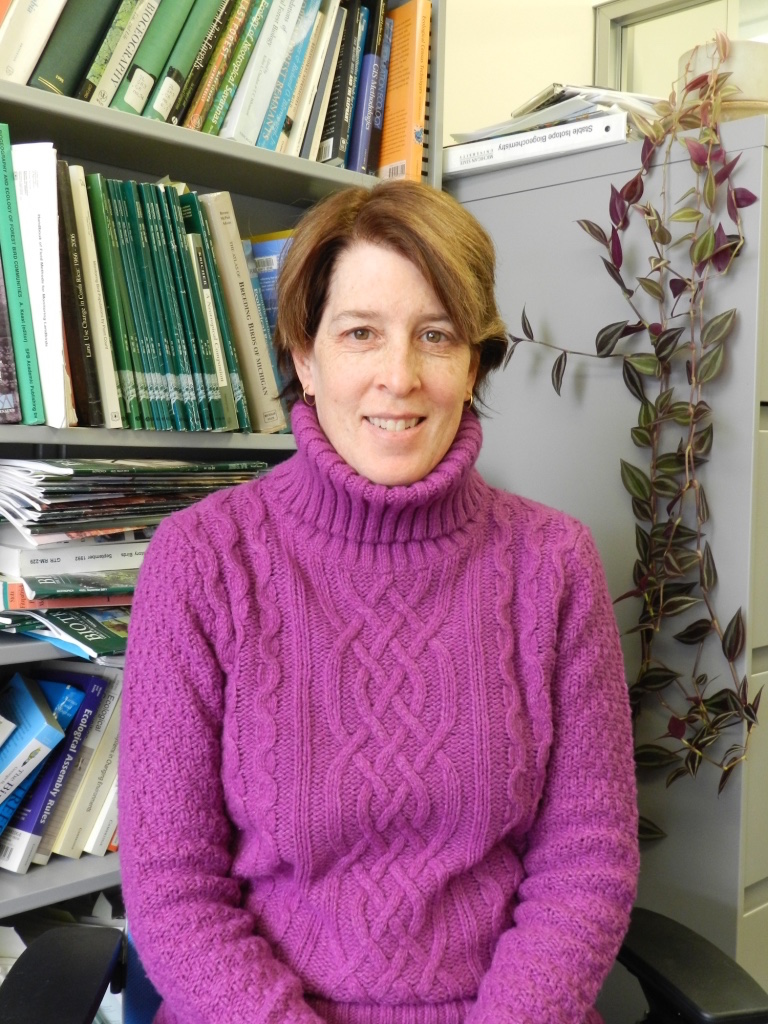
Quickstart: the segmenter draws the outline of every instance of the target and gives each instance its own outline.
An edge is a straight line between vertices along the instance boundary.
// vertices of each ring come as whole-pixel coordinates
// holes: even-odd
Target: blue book
[[[82,691],[67,683],[40,681],[41,688],[57,721],[65,731],[74,717],[83,699]],[[0,805],[0,834],[4,830],[27,793],[40,775],[49,758],[39,763]],[[2,851],[0,847],[0,863],[2,863]]]
[[[282,254],[292,235],[292,230],[289,230],[251,237],[252,259],[248,259],[249,268],[257,273],[270,331],[270,335],[274,337],[277,315],[277,282]]]
[[[0,749],[0,800],[4,800],[34,769],[37,765],[63,739],[64,731],[58,723],[38,683],[16,672],[0,692],[0,714],[16,722],[16,728]]]
[[[386,0],[363,0],[369,14],[356,99],[346,160],[346,165],[349,169],[364,173],[369,172],[369,155],[378,86],[381,70],[381,57],[385,23],[386,7]]]
[[[370,13],[367,7],[363,6],[360,11],[360,16],[355,44],[353,64],[348,101],[349,108],[347,137],[344,149],[344,166],[348,167],[352,127],[353,126],[362,71],[363,53]]]
[[[66,781],[69,771],[76,766],[78,753],[96,716],[100,704],[109,686],[109,680],[101,676],[56,670],[55,675],[62,680],[70,680],[80,695],[80,703],[66,727],[64,742],[45,762],[34,784],[25,795],[0,839],[0,866],[17,873],[26,873],[39,846],[43,832]],[[50,683],[47,685],[66,685],[66,683]],[[45,666],[40,666],[39,671],[45,671]],[[41,686],[45,686],[47,681],[41,681]]]
[[[289,49],[282,66],[256,142],[257,147],[275,150],[282,130],[293,93],[296,87],[319,8],[322,0],[305,0],[294,30]]]
[[[287,424],[284,432],[289,430],[290,417],[286,401],[281,395],[287,383],[278,362],[273,340],[273,327],[275,316],[270,323],[262,290],[259,275],[256,269],[253,254],[253,243],[248,239],[242,239],[243,251],[254,294],[258,315],[267,344],[268,355],[274,374],[281,406]]]
[[[394,23],[392,18],[386,16],[384,28],[380,59],[380,65],[374,109],[373,123],[369,148],[367,167],[367,173],[376,176],[378,171],[387,87]]]

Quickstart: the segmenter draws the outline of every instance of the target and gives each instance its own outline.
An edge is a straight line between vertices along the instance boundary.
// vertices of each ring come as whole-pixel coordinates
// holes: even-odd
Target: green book
[[[194,3],[151,93],[143,112],[143,116],[153,119],[168,121],[175,104],[200,48],[221,4],[221,0],[194,0]]]
[[[140,0],[121,0],[110,24],[106,30],[99,46],[76,88],[74,96],[85,101],[89,101],[97,86],[111,57],[114,50],[134,12]]]
[[[209,226],[198,196],[195,192],[189,192],[180,197],[185,222],[191,230],[199,235],[201,239],[203,254],[220,330],[224,354],[232,388],[237,413],[238,429],[249,433],[252,429],[235,349],[230,319],[223,293]]]
[[[150,23],[138,47],[129,67],[109,105],[112,108],[141,114],[173,48],[193,4],[194,0],[173,0],[173,2],[162,3]]]
[[[62,95],[72,96],[79,86],[97,47],[102,40],[116,14],[121,0],[68,0],[51,34],[43,52],[28,82],[29,86]]]
[[[41,424],[46,423],[30,303],[30,299],[21,236],[13,169],[11,145],[8,124],[0,122],[0,171],[3,199],[0,214],[0,257],[3,269],[22,417],[23,424]]]
[[[190,306],[190,301],[177,240],[173,227],[165,193],[166,185],[154,184],[153,188],[164,239],[177,304],[183,327],[183,332],[201,428],[205,430],[211,430],[213,426],[209,406],[202,366],[199,356],[199,345],[196,338],[196,328]]]
[[[162,377],[159,357],[155,349],[154,335],[150,328],[135,260],[133,235],[128,220],[127,209],[119,179],[105,179],[118,239],[118,247],[123,266],[131,312],[135,323],[139,353],[146,381],[153,423],[158,430],[171,429],[170,403],[165,382]]]
[[[202,430],[188,352],[184,325],[179,307],[154,185],[147,183],[139,183],[138,188],[150,243],[150,250],[158,288],[158,292],[171,344],[173,367],[180,389],[187,424],[190,430]]]
[[[134,251],[140,286],[150,328],[153,334],[155,351],[159,358],[159,365],[170,403],[171,428],[185,431],[188,427],[180,385],[174,367],[171,342],[159,295],[152,257],[150,240],[136,180],[131,179],[120,182],[134,244]]]
[[[216,93],[201,130],[209,134],[217,135],[258,39],[271,4],[273,0],[261,0],[251,11],[242,34],[237,43],[223,80]]]
[[[196,347],[213,430],[236,430],[237,419],[229,377],[223,358],[217,360],[209,330],[209,321],[203,302],[196,263],[188,237],[179,196],[176,189],[170,186],[163,190],[178,250],[190,314],[194,327],[194,342]]]
[[[110,204],[104,193],[105,189],[102,175],[98,173],[86,174],[86,184],[111,334],[116,369],[125,403],[128,422],[130,429],[140,429],[142,425],[142,403],[148,400],[146,383],[141,372],[135,338],[135,324],[130,326],[125,316],[121,296],[124,283],[119,280],[122,272],[114,223]],[[137,368],[142,377],[143,389],[138,387]]]

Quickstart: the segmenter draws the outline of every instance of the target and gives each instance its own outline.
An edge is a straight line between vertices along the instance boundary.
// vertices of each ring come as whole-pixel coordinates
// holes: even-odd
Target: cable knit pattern
[[[292,418],[299,451],[260,480],[218,493],[162,522],[145,556],[132,612],[121,729],[120,833],[125,900],[140,956],[164,999],[156,1024],[577,1024],[598,1019],[591,1007],[618,950],[635,892],[638,862],[630,719],[619,644],[602,568],[588,530],[563,514],[487,486],[475,469],[482,431],[474,414],[465,414],[451,451],[427,478],[407,487],[382,487],[359,477],[330,447],[311,409],[299,404]]]

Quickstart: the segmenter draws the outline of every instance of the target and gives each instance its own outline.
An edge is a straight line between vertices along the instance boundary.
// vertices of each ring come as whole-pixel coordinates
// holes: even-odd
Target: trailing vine
[[[664,770],[667,787],[684,778],[695,778],[705,762],[716,767],[720,793],[746,756],[751,729],[756,725],[761,693],[750,699],[746,677],[740,677],[737,664],[747,642],[742,608],[721,618],[715,603],[718,574],[706,530],[711,515],[700,472],[713,450],[715,418],[706,398],[707,385],[722,372],[737,315],[736,308],[710,314],[707,301],[712,281],[732,272],[745,243],[740,211],[758,200],[754,194],[733,184],[740,155],[730,158],[723,147],[719,130],[723,103],[739,91],[720,68],[730,52],[728,39],[720,32],[714,42],[711,70],[693,77],[687,68],[679,95],[657,106],[658,120],[632,118],[643,137],[640,168],[621,188],[611,185],[607,230],[591,220],[578,220],[580,227],[603,249],[602,262],[611,280],[620,289],[631,313],[627,319],[603,327],[596,335],[594,353],[578,353],[616,361],[627,389],[639,405],[637,424],[630,432],[639,458],[620,462],[621,480],[630,497],[635,524],[636,554],[631,587],[616,600],[639,599],[639,617],[631,632],[640,635],[639,669],[630,684],[630,699],[636,719],[648,699],[660,703],[667,721],[666,731],[655,743],[635,742],[637,768]],[[571,350],[536,339],[524,308],[521,336],[511,335],[507,363],[520,342],[545,345],[558,351],[550,377],[559,396]],[[649,242],[647,275],[630,280],[623,260],[633,224]],[[669,167],[677,147],[686,146],[694,183],[678,200],[670,197]],[[702,650],[716,643],[725,662],[725,682],[701,670]],[[659,654],[663,640],[672,636],[674,650],[691,652],[687,667],[674,666]],[[660,172],[659,209],[645,198],[647,178]],[[641,836],[658,839],[664,833],[648,819],[641,819]],[[683,626],[677,625],[685,612],[697,616]]]

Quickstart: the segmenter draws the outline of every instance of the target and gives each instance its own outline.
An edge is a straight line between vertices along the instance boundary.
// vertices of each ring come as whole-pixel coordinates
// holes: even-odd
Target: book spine
[[[28,86],[62,95],[72,96],[80,84],[95,50],[104,36],[117,11],[120,0],[68,0],[28,82]]]
[[[393,20],[386,16],[384,26],[380,62],[379,74],[374,105],[374,111],[368,157],[368,173],[376,176],[378,172],[385,107],[393,32]]]
[[[57,160],[57,193],[59,204],[59,231],[62,310],[66,348],[71,375],[77,417],[80,425],[103,426],[104,418],[90,324],[90,317],[85,294],[81,247],[75,219],[74,204],[67,161]]]
[[[117,240],[109,206],[103,191],[103,180],[100,174],[92,173],[85,176],[95,240],[114,354],[115,367],[124,401],[128,427],[139,430],[142,426],[141,407],[131,349],[135,347],[135,330],[133,335],[123,313],[118,276],[122,271],[118,268]],[[142,402],[147,399],[146,386],[144,381]]]
[[[202,429],[187,348],[184,327],[176,296],[176,289],[174,284],[154,186],[148,183],[140,183],[138,187],[150,242],[149,246],[157,283],[157,289],[171,345],[172,367],[181,395],[187,426],[192,430]]]
[[[257,431],[270,433],[284,430],[287,426],[268,352],[268,335],[264,332],[239,233],[230,194],[226,192],[218,192],[200,196],[210,229],[214,252],[221,277],[223,295],[231,320],[233,337],[251,422]]]
[[[201,130],[216,93],[229,65],[233,52],[243,32],[250,11],[257,0],[238,0],[230,15],[224,31],[220,37],[201,78],[196,91],[187,109],[183,122],[184,126],[193,130]]]
[[[329,163],[336,166],[343,166],[348,141],[349,121],[354,83],[354,62],[362,9],[360,0],[343,0],[347,15],[339,56],[336,66],[317,158],[320,162]]]
[[[117,827],[117,777],[115,776],[110,784],[105,801],[94,822],[92,829],[83,846],[83,852],[98,856],[104,856],[108,850],[110,841]]]
[[[142,114],[171,50],[179,35],[192,6],[193,0],[173,0],[173,3],[164,3],[156,13],[145,33],[130,65],[109,104],[111,108],[133,113]]]
[[[277,147],[277,152],[283,152],[289,155],[298,156],[300,152],[329,44],[340,0],[323,0],[315,24],[300,78],[288,109]]]
[[[6,424],[21,423],[21,409],[11,333],[10,319],[8,313],[8,303],[2,266],[0,264],[0,423]]]
[[[64,733],[56,721],[37,682],[16,672],[5,685],[0,696],[0,713],[16,722],[16,728],[0,749],[0,801],[5,800],[10,794],[43,760],[46,755],[63,739]]]
[[[231,59],[225,68],[224,75],[215,93],[209,109],[202,124],[201,131],[208,134],[218,134],[236,91],[239,86],[265,21],[272,0],[260,0],[251,10],[242,33],[232,53]]]
[[[171,124],[181,124],[184,119],[218,43],[225,30],[232,12],[238,0],[221,0],[215,16],[204,37],[194,58],[189,72],[172,107],[168,120]]]
[[[389,83],[386,97],[378,176],[384,178],[407,178],[413,180],[422,180],[423,139],[430,35],[431,9],[430,0],[409,0],[411,1],[390,11],[394,24],[390,61]]]
[[[345,165],[350,169],[362,173],[367,173],[369,165],[369,152],[372,133],[375,105],[381,66],[381,57],[386,9],[385,0],[363,0],[369,11],[369,18],[361,68],[360,80],[353,121],[350,132],[350,141]]]
[[[36,350],[28,286],[20,228],[13,168],[11,143],[7,124],[0,122],[0,186],[2,190],[2,209],[0,213],[0,256],[5,277],[5,287],[23,424],[44,424],[45,416],[40,376]]]
[[[290,103],[297,85],[320,5],[320,0],[304,0],[291,40],[266,110],[256,142],[258,147],[275,150],[284,124]]]
[[[9,10],[2,24],[2,33],[0,37],[0,66],[3,70],[3,80],[26,84],[30,78],[67,0],[36,0],[36,3],[18,3]]]
[[[191,309],[190,298],[177,238],[174,230],[166,194],[166,186],[157,184],[152,187],[156,190],[156,200],[176,296],[176,300],[183,327],[183,334],[192,381],[193,391],[201,430],[211,430],[213,426],[208,403],[202,366],[199,356],[199,343],[197,342],[195,321]]]
[[[196,347],[213,430],[226,430],[235,429],[237,422],[229,379],[223,359],[219,360],[209,328],[209,319],[197,259],[197,244],[187,231],[179,196],[175,188],[165,188],[165,196],[171,223],[179,253],[181,270],[189,303],[189,309],[194,328],[193,342]],[[200,242],[200,257],[202,252]]]
[[[104,107],[109,106],[126,74],[145,34],[164,0],[144,0],[140,0],[131,15],[101,75],[98,84],[89,98],[89,102]],[[165,0],[167,4],[173,0]]]
[[[256,143],[261,127],[302,7],[301,0],[273,0],[264,25],[238,88],[219,132],[220,136],[252,145]]]
[[[22,875],[28,870],[38,849],[44,831],[66,782],[69,772],[76,763],[80,749],[96,716],[108,683],[98,677],[93,677],[86,682],[82,702],[74,718],[67,728],[64,740],[54,755],[47,761],[38,777],[17,809],[8,827],[0,838],[0,867]]]
[[[89,311],[94,355],[100,393],[103,405],[105,426],[112,428],[123,428],[126,412],[115,365],[102,282],[88,197],[84,170],[81,165],[74,164],[69,166],[76,227],[80,243],[86,302]]]
[[[252,245],[249,239],[242,239],[243,253],[251,280],[259,319],[266,342],[267,351],[279,395],[279,399],[286,424],[286,431],[290,420],[289,410],[286,401],[282,395],[287,383],[281,371],[273,341],[273,331],[269,319],[258,273],[255,268],[255,262],[253,258]]]
[[[51,143],[12,144],[12,152],[21,238],[24,252],[33,328],[46,422],[53,427],[60,428],[75,422],[71,385],[66,369],[63,335],[59,257],[57,187],[56,182],[56,152]]]
[[[134,11],[138,4],[139,0],[121,0],[116,12],[105,31],[100,44],[76,88],[74,95],[78,99],[89,101],[94,92],[115,49]]]
[[[149,541],[136,541],[125,543],[119,542],[89,546],[75,542],[45,551],[0,546],[0,571],[15,577],[41,576],[50,573],[62,574],[84,572],[95,570],[139,568]]]
[[[105,179],[118,239],[118,249],[123,268],[130,313],[135,325],[139,356],[144,373],[153,422],[156,429],[161,430],[170,429],[170,409],[165,383],[161,376],[160,362],[150,325],[139,276],[134,249],[138,242],[134,239],[121,182],[111,178]]]
[[[335,70],[338,64],[347,16],[346,7],[340,5],[337,10],[331,30],[328,46],[310,111],[299,154],[302,158],[315,161],[318,155],[319,147],[335,78]]]
[[[602,146],[619,144],[626,141],[627,119],[626,111],[600,116],[590,117],[583,120],[485,140],[463,143],[447,147],[443,151],[443,176],[448,178],[482,172],[490,169],[518,164]]]

